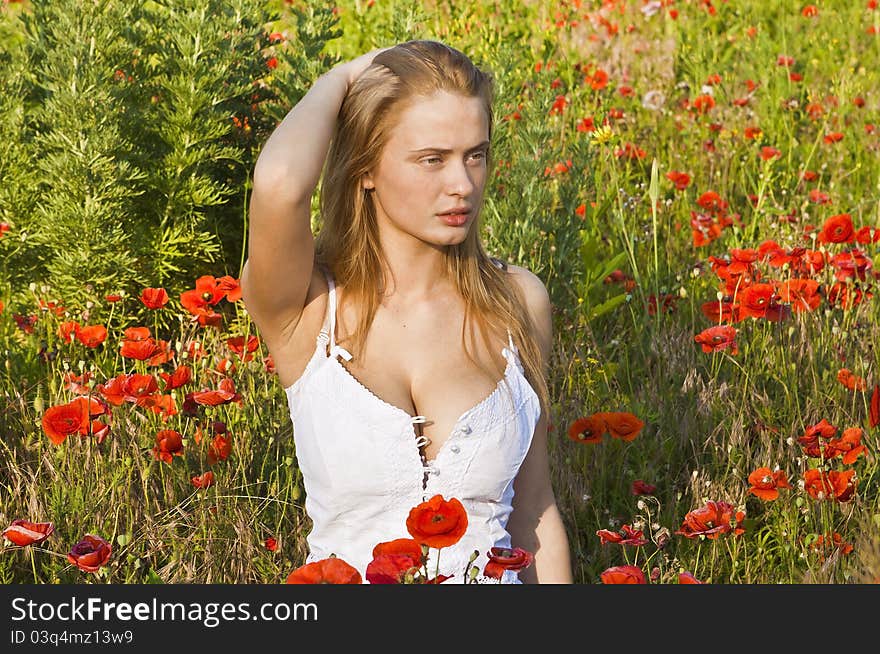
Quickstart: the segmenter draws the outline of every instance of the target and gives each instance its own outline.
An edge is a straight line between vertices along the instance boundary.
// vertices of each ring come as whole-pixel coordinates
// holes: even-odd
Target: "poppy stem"
[[[31,563],[34,580],[35,584],[39,583],[37,577],[35,566],[35,559],[34,555],[33,548],[29,548],[29,552]]]

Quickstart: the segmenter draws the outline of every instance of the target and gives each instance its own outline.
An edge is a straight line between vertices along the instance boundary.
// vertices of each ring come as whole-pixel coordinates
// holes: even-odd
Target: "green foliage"
[[[19,49],[0,53],[12,65],[3,71],[2,127],[6,152],[1,165],[15,183],[1,190],[0,216],[12,226],[3,263],[8,284],[19,293],[28,283],[49,284],[53,295],[78,306],[119,289],[136,296],[144,286],[189,287],[194,277],[207,272],[238,275],[249,179],[259,148],[286,109],[303,94],[311,77],[327,63],[320,52],[333,33],[330,9],[311,9],[287,33],[289,39],[269,39],[268,29],[282,14],[257,0],[210,0],[122,2],[111,0],[83,4],[73,0],[34,3],[22,16],[24,42]],[[309,67],[298,66],[308,56]]]

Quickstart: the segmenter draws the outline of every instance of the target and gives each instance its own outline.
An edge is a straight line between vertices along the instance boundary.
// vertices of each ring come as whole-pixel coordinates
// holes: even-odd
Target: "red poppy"
[[[158,460],[162,460],[167,464],[171,464],[173,456],[183,456],[183,450],[182,437],[180,433],[174,430],[161,430],[155,435],[156,444],[152,450],[153,457]]]
[[[736,536],[745,532],[741,525],[745,516],[744,512],[736,512],[731,504],[721,501],[709,501],[704,506],[687,513],[680,528],[675,533],[693,539],[703,535],[709,539],[716,539],[720,535],[733,532]]]
[[[697,200],[697,204],[705,210],[713,212],[721,212],[726,210],[728,206],[728,203],[722,199],[718,193],[710,190],[701,194]]]
[[[744,130],[744,137],[750,140],[759,138],[763,133],[760,127],[756,126],[747,126]]]
[[[587,75],[584,79],[584,83],[589,85],[594,90],[599,90],[604,89],[607,85],[609,78],[608,74],[600,68],[598,68],[591,74]]]
[[[829,195],[823,192],[818,189],[812,189],[808,195],[808,199],[812,202],[818,204],[828,204],[832,201]]]
[[[697,579],[694,575],[689,572],[680,572],[678,578],[678,584],[703,584],[705,583]]]
[[[776,62],[778,66],[789,67],[794,64],[794,59],[790,56],[779,54]]]
[[[465,509],[459,500],[451,497],[448,501],[438,494],[411,509],[406,521],[406,526],[409,533],[416,541],[431,548],[441,548],[453,545],[461,539],[467,529],[468,519]]]
[[[692,105],[699,113],[704,114],[716,106],[715,100],[713,96],[708,94],[701,94],[695,98]]]
[[[192,372],[190,367],[186,365],[181,365],[176,367],[172,373],[159,372],[159,373],[165,384],[164,390],[167,391],[183,386],[191,381],[192,377]]]
[[[236,354],[245,361],[250,361],[253,357],[252,353],[258,349],[260,343],[258,337],[252,335],[248,337],[245,343],[245,336],[240,336],[232,337],[227,339],[227,344],[231,351]]]
[[[242,293],[240,285],[240,280],[227,275],[221,277],[216,279],[216,290],[224,294],[228,302],[235,302],[241,299]]]
[[[826,537],[822,534],[818,535],[815,541],[811,544],[810,549],[819,553],[819,557],[823,559],[838,550],[842,556],[850,554],[854,549],[852,544],[844,541],[842,536],[837,532],[833,532]]]
[[[365,577],[370,584],[395,584],[416,583],[417,575],[421,565],[420,560],[405,554],[381,554],[374,557],[367,567],[365,573]]]
[[[804,487],[810,496],[818,500],[827,500],[834,499],[840,502],[846,502],[852,499],[858,481],[853,478],[855,471],[850,469],[842,472],[832,471],[825,473],[817,469],[810,469],[804,472]]]
[[[732,356],[738,354],[738,346],[736,340],[737,329],[731,326],[725,325],[717,325],[706,329],[694,337],[695,342],[700,343],[704,353],[708,353],[721,351],[729,349]]]
[[[797,439],[804,451],[808,456],[816,458],[827,457],[826,448],[829,441],[834,437],[837,432],[837,427],[829,423],[823,418],[820,422],[812,425],[807,428],[802,436]]]
[[[603,436],[607,431],[607,427],[603,421],[594,415],[589,416],[576,419],[571,425],[568,430],[568,437],[572,440],[582,443],[596,443],[601,442]]]
[[[744,318],[750,317],[758,319],[766,317],[768,311],[776,298],[776,293],[774,288],[771,284],[765,283],[754,283],[742,290],[739,297],[740,315]]]
[[[690,175],[684,172],[678,171],[671,171],[666,174],[666,176],[674,185],[677,190],[685,190],[690,183],[691,179]]]
[[[702,214],[691,212],[691,218],[690,223],[693,243],[694,247],[701,247],[710,243],[719,237],[722,233],[723,227],[712,215]]]
[[[225,461],[231,455],[231,439],[227,436],[222,434],[218,434],[214,436],[209,448],[207,456],[208,464],[212,466],[219,461]]]
[[[225,404],[240,399],[240,396],[236,393],[234,383],[231,378],[225,378],[220,382],[218,390],[204,390],[198,391],[188,394],[197,404],[215,406]]]
[[[181,304],[194,316],[192,320],[203,326],[210,325],[218,325],[222,319],[221,314],[215,312],[211,307],[216,304],[225,297],[229,289],[220,286],[219,280],[209,274],[196,279],[196,288],[180,293]]]
[[[855,237],[854,228],[850,214],[844,213],[832,216],[826,220],[820,232],[817,237],[817,241],[823,243],[839,243],[852,242]]]
[[[596,131],[596,128],[593,117],[586,117],[580,120],[576,126],[576,130],[580,132],[586,132],[588,133]]]
[[[277,541],[274,537],[267,537],[264,542],[264,546],[268,551],[273,552],[277,551],[278,546]]]
[[[805,279],[799,278],[786,280],[777,287],[778,296],[781,302],[789,303],[793,312],[812,311],[818,308],[821,302],[822,298],[819,292],[820,285],[818,281],[813,279]]]
[[[631,487],[631,491],[633,495],[650,495],[654,493],[657,489],[656,485],[648,484],[642,480],[638,479],[633,482]]]
[[[509,548],[493,547],[488,554],[488,561],[483,570],[483,575],[490,578],[501,579],[505,570],[509,570],[517,572],[530,566],[534,560],[534,555],[530,552],[521,548]]]
[[[2,536],[14,544],[22,547],[39,544],[47,539],[54,531],[54,524],[50,522],[38,523],[28,521],[21,519],[16,519],[2,532]]]
[[[109,561],[112,551],[110,543],[98,536],[87,534],[78,543],[74,545],[68,553],[67,558],[69,562],[85,572],[96,572]]]
[[[861,428],[857,427],[852,427],[845,430],[839,439],[835,439],[828,443],[827,448],[827,458],[832,458],[842,454],[842,462],[846,465],[852,465],[859,457],[867,452],[867,448],[861,443],[861,439],[863,432]]]
[[[107,336],[107,330],[105,326],[100,325],[81,326],[76,333],[76,338],[84,345],[89,348],[95,348],[106,340]]]
[[[559,94],[555,98],[550,110],[549,111],[549,115],[562,114],[564,110],[568,103],[568,100],[565,95]]]
[[[147,400],[158,392],[158,382],[152,374],[131,373],[127,375],[121,374],[97,388],[114,405],[118,406],[124,401],[134,403],[142,407]]]
[[[867,383],[865,379],[854,374],[848,368],[841,368],[837,374],[837,380],[845,387],[850,390],[857,391],[865,391],[867,387]]]
[[[860,249],[853,249],[836,254],[830,258],[830,263],[835,269],[834,274],[836,280],[843,282],[856,279],[863,281],[866,280],[868,272],[873,269],[873,263]]]
[[[600,539],[602,545],[613,543],[623,545],[641,546],[647,544],[648,540],[644,538],[642,530],[636,530],[628,525],[622,525],[620,531],[612,531],[603,529],[596,532]]]
[[[44,413],[41,421],[43,430],[54,445],[60,445],[70,434],[88,432],[90,417],[88,410],[81,403],[70,403],[49,407]]]
[[[71,343],[73,338],[81,327],[77,321],[66,321],[59,324],[58,333],[59,337],[66,343]]]
[[[818,15],[819,11],[817,5],[805,5],[801,11],[803,17],[814,17]]]
[[[781,156],[781,152],[777,149],[769,146],[763,146],[761,150],[759,155],[762,160],[767,161]]]
[[[789,488],[791,487],[784,472],[781,470],[773,471],[766,467],[760,467],[749,474],[748,481],[751,486],[748,491],[763,500],[770,501],[777,499],[779,495],[778,488]]]
[[[609,435],[613,438],[617,438],[626,442],[630,442],[638,436],[645,424],[643,421],[633,414],[628,412],[601,412],[593,415],[605,423]]]
[[[169,299],[168,293],[165,289],[160,287],[156,288],[150,287],[152,288],[146,288],[141,292],[140,299],[145,306],[150,309],[159,309],[165,306]]]
[[[37,316],[33,315],[23,316],[13,312],[13,318],[16,323],[17,327],[27,334],[32,334],[34,331],[34,325],[37,320]]]
[[[420,560],[423,555],[422,547],[417,540],[406,538],[400,538],[389,541],[378,543],[373,549],[372,554],[373,558],[383,554],[400,554],[407,555]]]
[[[358,570],[340,558],[331,557],[303,565],[290,573],[286,580],[286,584],[362,584],[362,578]]]
[[[833,132],[825,135],[823,139],[826,144],[831,144],[836,143],[840,141],[844,138],[844,134],[840,132]]]
[[[199,475],[193,476],[190,481],[194,487],[201,489],[207,488],[214,484],[214,473],[211,471],[207,471]]]
[[[121,356],[125,358],[130,358],[143,361],[148,360],[157,355],[162,353],[162,347],[151,338],[143,340],[123,340],[121,345],[120,352]]]
[[[739,306],[730,301],[730,297],[726,300],[716,301],[709,301],[701,304],[700,308],[702,313],[710,320],[714,323],[731,322],[738,322],[740,319]],[[703,352],[710,352],[714,350],[710,349],[706,349],[704,345]],[[735,330],[731,335],[735,338]],[[702,342],[700,339],[696,342]],[[713,338],[716,335],[712,334]],[[736,355],[736,352],[731,353]]]
[[[631,565],[622,565],[608,568],[599,575],[603,584],[647,584],[647,580],[641,568]]]

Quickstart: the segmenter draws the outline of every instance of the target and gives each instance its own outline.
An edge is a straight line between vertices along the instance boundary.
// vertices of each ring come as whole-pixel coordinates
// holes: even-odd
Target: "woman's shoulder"
[[[553,328],[552,305],[548,292],[544,283],[537,275],[527,268],[507,263],[506,269],[511,279],[518,287],[535,330],[539,345],[545,362],[549,361],[550,352],[552,345],[552,332]]]
[[[508,273],[509,277],[519,288],[522,292],[523,296],[532,311],[539,311],[546,306],[549,307],[549,295],[543,281],[534,273],[528,268],[508,263],[496,258],[492,258],[492,262],[498,267]]]

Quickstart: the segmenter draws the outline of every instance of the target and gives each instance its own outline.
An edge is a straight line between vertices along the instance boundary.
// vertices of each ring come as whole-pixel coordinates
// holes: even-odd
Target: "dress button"
[[[458,445],[452,445],[450,448],[453,453],[459,453],[460,449]]]
[[[471,427],[468,425],[463,425],[461,429],[462,433],[466,434],[470,434],[471,432]]]

